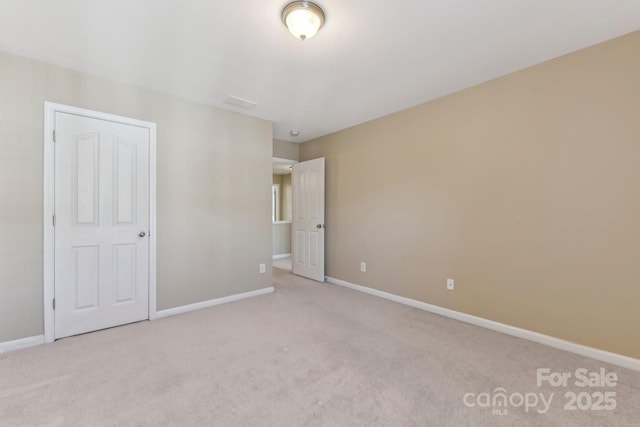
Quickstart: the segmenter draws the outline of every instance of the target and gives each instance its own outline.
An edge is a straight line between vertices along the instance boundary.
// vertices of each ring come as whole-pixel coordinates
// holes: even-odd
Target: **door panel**
[[[318,251],[319,247],[319,233],[315,231],[308,232],[309,248],[309,266],[314,267],[319,267],[319,255]]]
[[[135,301],[136,281],[136,267],[137,263],[136,256],[136,244],[121,244],[119,245],[114,245],[114,254],[113,258],[114,278],[116,294],[115,302],[119,303]]]
[[[58,112],[55,116],[56,139],[55,148],[55,212],[56,216],[55,235],[55,338],[111,327],[148,318],[149,278],[149,131],[145,128]]]
[[[293,245],[293,273],[319,281],[324,282],[324,240],[325,236],[324,221],[325,177],[325,158],[321,158],[299,163],[293,165],[293,174],[292,178],[294,198],[293,205],[293,220],[292,224],[294,236]]]
[[[99,182],[99,160],[100,142],[97,134],[73,136],[73,145],[74,191],[75,216],[77,225],[94,226],[98,226],[98,209],[100,193]]]
[[[137,150],[137,146],[117,138],[115,145],[116,152],[115,156],[114,195],[114,208],[115,224],[131,224],[135,222],[136,212],[136,179],[137,173],[136,168]]]
[[[306,264],[305,248],[306,250],[305,239],[305,230],[296,230],[296,240],[294,243],[294,249],[293,253],[297,255],[294,260],[295,263]]]
[[[72,268],[74,292],[74,304],[73,311],[81,310],[94,309],[98,307],[99,277],[99,246],[87,246],[77,247],[72,247],[73,257],[73,264]]]

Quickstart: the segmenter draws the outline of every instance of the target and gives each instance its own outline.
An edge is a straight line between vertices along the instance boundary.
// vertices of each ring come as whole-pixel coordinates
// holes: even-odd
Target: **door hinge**
[[[55,144],[56,140],[56,132],[57,131],[53,130],[53,141]]]
[[[56,216],[54,213],[52,217],[52,221],[54,228],[56,225]]]
[[[53,309],[54,311],[56,307],[55,300],[56,302],[55,297],[52,301]]]

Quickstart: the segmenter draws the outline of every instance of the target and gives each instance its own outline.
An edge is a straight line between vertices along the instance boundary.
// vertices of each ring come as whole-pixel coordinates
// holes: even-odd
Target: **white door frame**
[[[44,336],[46,344],[55,340],[55,316],[53,306],[55,286],[54,278],[55,230],[53,222],[55,195],[55,161],[54,138],[55,114],[59,112],[145,128],[149,130],[149,232],[149,320],[156,319],[156,124],[154,123],[55,103],[44,102],[44,171],[43,230],[44,234],[43,277]]]

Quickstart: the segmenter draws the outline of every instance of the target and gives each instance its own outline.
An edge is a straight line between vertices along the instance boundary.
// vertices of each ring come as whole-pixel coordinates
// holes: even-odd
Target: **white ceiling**
[[[0,50],[14,53],[273,121],[275,138],[301,142],[428,101],[441,96],[578,49],[640,29],[640,0],[317,0],[327,14],[326,24],[313,39],[303,42],[289,35],[279,16],[286,0],[2,0],[0,10]],[[248,110],[223,103],[228,94],[259,103],[256,109]],[[292,128],[302,132],[296,139],[288,134]]]

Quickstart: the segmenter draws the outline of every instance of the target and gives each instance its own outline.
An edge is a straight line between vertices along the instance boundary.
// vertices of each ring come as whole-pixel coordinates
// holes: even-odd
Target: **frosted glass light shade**
[[[282,15],[283,21],[291,33],[297,38],[304,41],[314,36],[324,23],[324,13],[320,7],[314,3],[306,1],[296,1],[288,4],[283,10]]]

